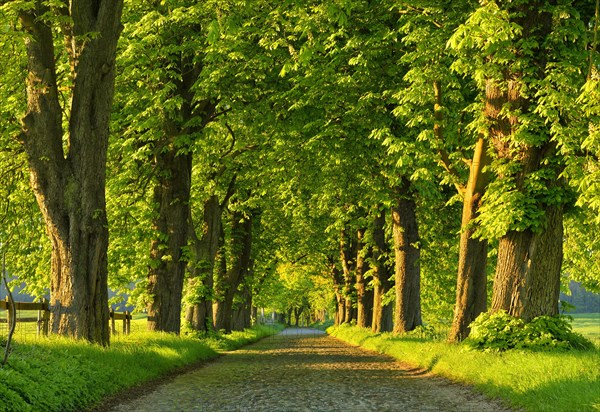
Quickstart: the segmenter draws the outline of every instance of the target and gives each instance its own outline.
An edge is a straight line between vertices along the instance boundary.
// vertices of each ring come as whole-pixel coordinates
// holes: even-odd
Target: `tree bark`
[[[227,333],[231,332],[231,325],[233,301],[238,287],[243,279],[247,274],[250,268],[251,258],[252,236],[252,220],[251,216],[246,217],[240,212],[234,212],[232,218],[232,265],[227,270],[225,278],[225,282],[221,285],[223,289],[220,291],[222,295],[222,299],[216,302],[215,320],[215,330],[223,330]]]
[[[183,253],[184,248],[187,244],[188,234],[188,220],[190,213],[189,205],[191,181],[192,153],[178,154],[178,148],[171,142],[168,150],[163,150],[156,160],[156,164],[158,172],[158,181],[154,191],[154,201],[158,211],[152,226],[158,236],[151,242],[151,264],[148,277],[148,291],[151,298],[147,308],[149,330],[179,333],[181,320],[181,307],[184,277],[187,261]]]
[[[241,300],[234,309],[232,325],[232,330],[237,331],[242,331],[251,326],[252,295],[251,288],[246,284],[245,284],[240,295]]]
[[[59,98],[55,60],[53,27],[43,15],[52,11],[40,1],[35,1],[32,8],[20,12],[19,19],[26,33],[25,42],[28,60],[27,93],[27,111],[22,120],[22,131],[20,138],[26,151],[29,164],[31,184],[43,216],[52,247],[50,298],[52,332],[105,345],[109,344],[107,275],[107,257],[108,237],[105,196],[106,155],[108,142],[110,114],[114,90],[116,45],[121,31],[122,0],[96,1],[72,0],[70,9],[64,7],[58,11],[71,19],[71,23],[61,27],[71,64],[71,103],[64,108],[68,122],[68,132],[63,132],[63,111]],[[66,134],[67,144],[63,146],[63,138]],[[91,38],[89,33],[98,33]]]
[[[478,315],[487,310],[487,240],[474,238],[474,234],[477,229],[474,221],[477,217],[482,198],[489,181],[489,174],[484,170],[490,163],[490,159],[487,153],[487,146],[485,138],[480,138],[477,143],[471,164],[469,180],[464,193],[460,240],[456,298],[453,322],[449,337],[449,342],[459,342],[466,338],[470,332],[469,325],[476,319]]]
[[[381,209],[381,212],[375,217],[373,225],[373,240],[374,244],[373,251],[373,259],[375,263],[373,270],[374,287],[373,308],[372,331],[376,333],[393,331],[393,307],[390,303],[383,305],[383,297],[389,291],[392,286],[390,279],[391,273],[391,269],[387,263],[387,257],[389,250],[385,237],[384,227],[385,223],[385,211]]]
[[[551,207],[545,213],[546,229],[540,233],[535,233],[530,230],[520,232],[514,231],[510,232],[500,240],[498,251],[498,260],[494,282],[492,306],[491,311],[505,310],[511,315],[529,321],[538,316],[547,315],[553,316],[559,313],[558,305],[560,289],[560,270],[562,265],[563,229],[563,210],[559,207]]]
[[[362,228],[358,230],[357,237],[356,277],[356,286],[355,284],[357,299],[357,326],[364,328],[372,324],[373,301],[373,295],[372,290],[367,288],[367,282],[365,278],[365,273],[369,270],[368,263],[366,259],[370,251],[364,240],[366,229]]]
[[[188,288],[191,295],[188,299],[189,305],[186,312],[186,320],[194,330],[205,331],[212,327],[212,294],[214,282],[213,275],[215,260],[219,244],[219,238],[222,228],[222,216],[223,208],[219,203],[217,195],[213,195],[204,204],[203,222],[200,240],[197,236],[190,217],[190,235],[193,251],[193,264],[189,266],[190,274]]]
[[[343,293],[345,306],[344,309],[344,323],[349,323],[356,318],[354,305],[356,297],[355,294],[355,282],[354,273],[356,266],[356,262],[354,258],[356,255],[356,243],[355,239],[349,240],[345,230],[342,230],[340,238],[340,256],[342,264],[344,283]]]
[[[334,289],[336,301],[336,309],[334,317],[334,324],[337,326],[341,325],[345,319],[345,302],[343,293],[344,283],[343,273],[339,269],[335,263],[334,259],[331,255],[329,258],[329,263],[334,286]]]
[[[403,177],[401,186],[397,188],[397,204],[392,209],[394,248],[395,256],[395,283],[396,297],[394,323],[394,333],[402,333],[412,330],[422,324],[420,300],[420,259],[418,226],[416,216],[416,206],[411,192],[410,181]]]

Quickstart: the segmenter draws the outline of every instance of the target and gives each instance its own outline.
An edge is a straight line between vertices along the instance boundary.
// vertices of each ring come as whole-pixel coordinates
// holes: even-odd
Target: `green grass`
[[[600,347],[600,313],[589,313],[585,314],[570,314],[573,318],[572,326],[574,331],[581,334],[589,339],[593,342]]]
[[[257,326],[242,332],[236,332],[226,337],[215,337],[208,339],[198,339],[190,337],[179,337],[172,334],[149,332],[140,332],[114,340],[109,349],[61,337],[52,337],[44,339],[17,339],[7,365],[0,370],[0,411],[74,411],[89,408],[103,399],[122,390],[148,381],[180,367],[216,357],[224,348],[231,350],[274,333],[273,327]]]
[[[369,330],[345,325],[328,329],[328,333],[347,342],[390,355],[401,361],[423,368],[461,383],[472,385],[478,390],[490,397],[504,400],[508,405],[530,411],[566,412],[600,410],[600,350],[561,352],[540,352],[510,351],[502,353],[477,352],[460,345],[454,345],[443,342],[438,342],[416,337],[399,337],[388,333],[373,334]]]

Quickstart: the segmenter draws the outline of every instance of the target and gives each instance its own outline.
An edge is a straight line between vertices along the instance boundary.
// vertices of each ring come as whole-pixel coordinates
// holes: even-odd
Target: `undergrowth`
[[[573,332],[571,324],[572,318],[568,316],[540,316],[526,323],[522,319],[511,316],[505,311],[499,311],[493,314],[483,313],[470,325],[471,333],[464,343],[473,348],[481,350],[502,351],[514,349],[545,350],[561,349],[568,350],[574,349],[587,350],[594,348],[593,343],[580,334]]]
[[[209,337],[201,339],[156,332],[140,332],[119,339],[106,348],[66,338],[56,337],[33,341],[16,341],[8,364],[0,370],[0,411],[14,412],[41,411],[78,411],[90,408],[108,396],[158,377],[183,366],[214,358],[222,351],[235,349],[273,333],[273,327],[256,326],[243,332],[235,332],[229,335]]]

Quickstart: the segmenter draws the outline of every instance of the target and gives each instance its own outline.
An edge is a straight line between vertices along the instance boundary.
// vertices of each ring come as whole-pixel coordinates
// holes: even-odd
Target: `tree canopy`
[[[451,341],[465,338],[471,321],[484,310],[507,310],[524,317],[555,313],[559,290],[575,280],[591,291],[600,292],[600,53],[598,49],[598,2],[575,0],[464,1],[422,0],[409,2],[340,0],[283,2],[263,0],[124,2],[122,17],[119,2],[80,0],[58,1],[0,2],[0,103],[0,249],[9,259],[9,269],[35,298],[49,293],[56,320],[54,331],[108,344],[108,338],[93,321],[81,334],[61,279],[72,279],[104,324],[105,286],[129,296],[129,303],[148,312],[150,328],[179,333],[181,320],[197,330],[244,328],[259,307],[274,310],[296,320],[332,318],[379,330],[391,330],[391,313],[395,313],[396,333],[430,322],[454,323]],[[97,272],[97,282],[85,277]]]

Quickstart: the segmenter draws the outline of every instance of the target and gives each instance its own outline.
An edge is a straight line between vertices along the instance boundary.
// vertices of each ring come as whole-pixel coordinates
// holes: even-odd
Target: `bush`
[[[563,315],[559,316],[540,316],[527,323],[521,319],[511,316],[505,311],[500,311],[492,314],[483,313],[470,325],[471,329],[470,336],[463,342],[468,346],[481,350],[504,351],[512,349],[531,349],[535,350],[562,349],[568,350],[573,349],[585,350],[594,348],[592,343],[581,335],[572,331],[570,322],[572,318]]]

